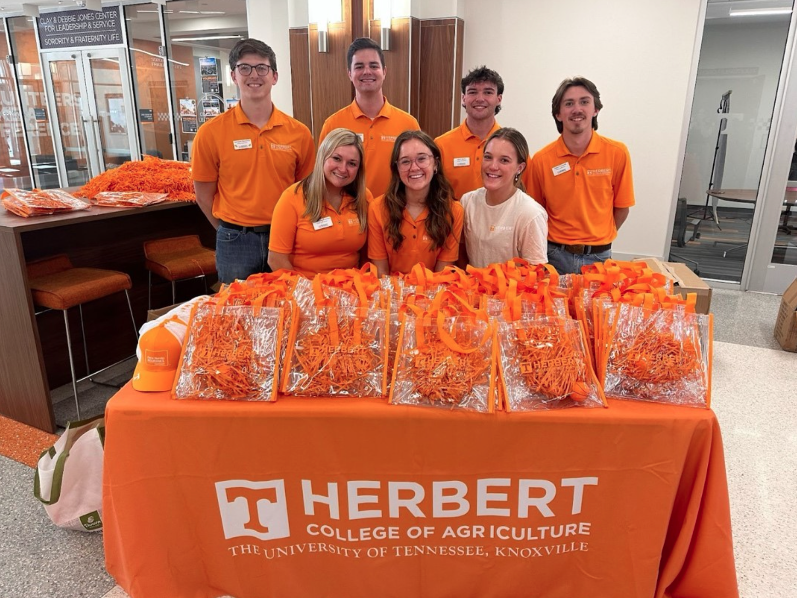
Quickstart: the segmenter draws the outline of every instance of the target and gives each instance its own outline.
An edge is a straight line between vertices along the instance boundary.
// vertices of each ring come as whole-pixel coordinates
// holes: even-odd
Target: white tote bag
[[[91,419],[68,423],[65,431],[55,444],[41,454],[35,473],[34,486],[34,495],[42,502],[49,517],[57,525],[64,528],[92,532],[101,530],[103,453],[105,428],[103,415]]]

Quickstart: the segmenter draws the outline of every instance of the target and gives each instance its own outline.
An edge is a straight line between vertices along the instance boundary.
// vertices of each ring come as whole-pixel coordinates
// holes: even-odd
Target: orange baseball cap
[[[144,333],[139,340],[140,359],[135,369],[132,381],[133,388],[138,391],[166,391],[171,390],[176,376],[181,354],[183,340],[185,336],[186,328],[185,324],[175,318],[162,322],[162,323]]]

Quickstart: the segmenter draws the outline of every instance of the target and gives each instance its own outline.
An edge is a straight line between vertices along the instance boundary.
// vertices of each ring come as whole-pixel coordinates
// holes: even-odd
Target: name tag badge
[[[332,218],[328,216],[323,218],[322,218],[312,224],[315,231],[320,230],[334,226],[333,225]]]
[[[362,144],[363,142],[364,144],[364,134],[362,133],[357,133],[357,135]]]
[[[237,150],[247,149],[251,149],[253,146],[251,139],[243,139],[239,140],[233,140],[234,149]]]
[[[552,170],[554,176],[557,176],[563,173],[570,171],[570,166],[569,162],[565,162],[561,164],[553,167]]]
[[[465,167],[470,166],[470,158],[468,157],[460,157],[458,158],[454,158],[453,163],[454,167]]]

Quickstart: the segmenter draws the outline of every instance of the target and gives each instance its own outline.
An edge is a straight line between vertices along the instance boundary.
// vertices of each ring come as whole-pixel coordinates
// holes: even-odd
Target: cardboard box
[[[712,294],[712,288],[689,268],[685,264],[677,262],[664,262],[655,258],[639,258],[633,261],[643,261],[647,263],[651,270],[664,274],[675,282],[675,293],[685,296],[689,293],[696,293],[697,297],[695,309],[697,313],[706,314],[710,313],[710,306]]]
[[[775,326],[774,334],[776,339],[784,350],[791,351],[797,351],[797,278],[784,293],[782,299]]]

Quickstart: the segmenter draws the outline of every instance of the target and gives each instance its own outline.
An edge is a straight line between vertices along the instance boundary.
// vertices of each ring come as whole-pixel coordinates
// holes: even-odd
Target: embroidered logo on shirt
[[[291,145],[281,144],[271,143],[270,146],[272,150],[292,152],[293,150],[292,146]]]
[[[602,168],[600,169],[585,170],[588,176],[609,176],[613,173],[611,168]]]
[[[358,218],[349,218],[348,220],[348,224],[351,226],[359,226],[360,223]]]
[[[397,138],[397,136],[383,135],[381,137],[381,141],[386,142],[394,142]]]
[[[509,232],[513,231],[514,227],[512,226],[500,226],[492,225],[490,228],[490,232]]]

